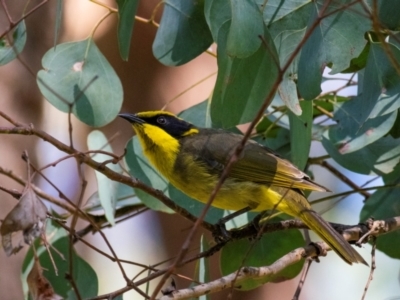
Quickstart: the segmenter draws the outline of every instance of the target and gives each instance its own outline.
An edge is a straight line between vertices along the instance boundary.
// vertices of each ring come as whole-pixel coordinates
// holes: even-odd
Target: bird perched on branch
[[[337,232],[313,210],[301,190],[322,191],[328,190],[311,180],[307,175],[288,161],[279,157],[268,148],[254,141],[250,140],[245,144],[242,152],[230,170],[227,178],[218,192],[211,205],[222,209],[235,210],[249,209],[256,212],[272,209],[276,209],[290,215],[301,219],[309,228],[315,232],[344,260],[348,263],[366,263],[357,251]],[[150,111],[133,114],[119,114],[120,117],[130,122],[139,139],[142,148],[145,155],[156,169],[169,180],[171,184],[189,196],[203,203],[207,202],[231,156],[244,137],[224,130],[199,128],[168,112],[162,111]]]

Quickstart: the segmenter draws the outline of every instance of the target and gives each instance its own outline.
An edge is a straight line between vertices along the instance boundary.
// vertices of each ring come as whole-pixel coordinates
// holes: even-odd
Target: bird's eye
[[[162,125],[167,123],[167,121],[165,117],[164,116],[160,116],[157,118],[157,122]]]

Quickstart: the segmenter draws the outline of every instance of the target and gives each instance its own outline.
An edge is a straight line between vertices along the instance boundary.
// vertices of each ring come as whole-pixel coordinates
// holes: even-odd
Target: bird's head
[[[142,112],[134,114],[125,113],[119,114],[120,117],[130,122],[140,139],[145,143],[147,147],[151,145],[161,145],[167,143],[176,143],[181,138],[190,135],[198,133],[198,129],[191,123],[187,122],[171,113],[163,111],[150,111],[146,112]]]

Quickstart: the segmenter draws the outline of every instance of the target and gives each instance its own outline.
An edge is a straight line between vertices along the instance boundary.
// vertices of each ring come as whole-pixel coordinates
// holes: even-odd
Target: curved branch
[[[298,248],[281,257],[269,266],[257,267],[243,267],[237,271],[213,281],[195,286],[187,289],[177,290],[163,296],[158,300],[166,300],[189,299],[232,288],[239,287],[243,281],[250,278],[257,279],[262,279],[268,276],[272,276],[277,274],[289,266],[294,264],[305,258],[316,258],[319,256],[324,256],[332,249],[324,242],[313,243],[305,247]],[[365,240],[365,237],[375,236],[374,237],[400,229],[400,216],[389,218],[385,220],[367,220],[367,226],[363,224],[352,226],[344,230],[343,235],[347,240],[352,239],[352,241],[357,240],[357,244]],[[356,239],[354,239],[367,229],[367,233]]]
[[[84,152],[81,152],[63,143],[47,133],[41,130],[33,128],[33,125],[24,125],[13,120],[8,116],[4,112],[0,111],[0,116],[4,118],[14,125],[16,127],[0,127],[0,134],[8,134],[31,135],[36,136],[47,142],[48,142],[61,151],[76,157],[81,162],[89,166],[95,170],[102,173],[110,179],[127,185],[134,188],[138,188],[155,197],[168,207],[187,219],[193,222],[196,222],[197,218],[183,208],[178,206],[178,205],[160,191],[146,185],[139,180],[113,171],[102,163],[97,162]],[[212,231],[214,227],[210,224],[208,222],[202,221],[202,226],[207,230]]]

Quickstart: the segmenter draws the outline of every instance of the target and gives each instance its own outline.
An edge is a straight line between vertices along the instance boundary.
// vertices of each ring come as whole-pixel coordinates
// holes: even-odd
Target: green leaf
[[[102,173],[95,171],[95,173],[98,185],[98,192],[101,204],[104,210],[106,217],[110,224],[114,225],[115,221],[114,216],[118,198],[117,191],[119,183],[110,179]],[[102,150],[108,152],[113,153],[111,146],[110,146],[106,137],[101,131],[95,130],[88,135],[88,139],[87,141],[89,150]],[[114,157],[101,153],[97,153],[91,157],[97,162],[102,163],[113,158]],[[122,168],[117,164],[109,163],[105,165],[115,172],[122,173]]]
[[[61,28],[62,22],[63,3],[63,0],[57,0],[56,3],[56,12],[55,23],[54,42],[54,48],[56,48]]]
[[[380,24],[393,31],[399,31],[400,29],[400,20],[398,12],[400,11],[400,2],[396,0],[387,0],[383,1],[379,1],[377,2],[378,6],[378,16]]]
[[[139,198],[135,194],[133,188],[122,183],[118,183],[117,187],[116,196],[117,200],[115,210],[120,209],[124,207],[133,206],[141,206],[143,205]],[[100,192],[96,191],[89,197],[83,208],[87,213],[92,214],[97,216],[101,215],[105,215],[105,212],[101,204],[99,193]]]
[[[139,0],[117,0],[118,10],[118,18],[119,16],[118,25],[118,43],[120,54],[122,59],[126,61],[128,60],[131,40],[135,18],[136,13],[139,2]]]
[[[23,19],[16,27],[12,33],[12,38],[8,39],[7,35],[0,39],[0,66],[8,63],[13,60],[21,53],[24,48],[26,41],[27,36],[26,33],[25,21]]]
[[[226,42],[228,33],[230,26],[229,22],[224,24],[218,36],[218,72],[216,84],[213,92],[210,111],[213,126],[218,127],[229,128],[241,124],[252,121],[271,90],[277,78],[279,63],[274,44],[266,28],[264,36],[268,49],[263,45],[252,55],[244,59],[234,58],[229,57],[226,52]],[[229,107],[230,114],[222,113]]]
[[[363,6],[357,3],[347,8],[342,7],[352,1],[350,0],[331,1],[324,14],[333,13],[327,17],[322,18],[319,23],[305,43],[302,49],[300,57],[299,66],[298,86],[301,96],[306,99],[310,100],[321,94],[321,89],[322,71],[327,64],[332,69],[331,74],[335,74],[346,69],[350,66],[351,59],[358,57],[366,45],[366,41],[363,34],[371,28],[371,23],[369,18],[365,18]],[[319,17],[327,1],[319,0],[314,2],[314,7],[308,26],[308,30],[310,30]]]
[[[360,104],[359,108],[361,116],[357,119],[361,121],[391,113],[399,108],[400,108],[400,76],[388,56],[385,50],[380,43],[371,43],[367,64],[365,70],[359,102]],[[396,61],[400,61],[400,50],[395,46],[389,43],[387,44],[392,56]]]
[[[279,86],[278,93],[279,96],[288,108],[296,115],[301,115],[302,113],[301,107],[299,102],[296,82],[297,78],[297,74],[298,54],[290,65],[288,69],[287,69]],[[274,38],[274,42],[280,57],[281,67],[283,67],[288,62],[292,55],[294,51],[303,38],[305,33],[305,28],[300,30],[296,30],[284,31],[278,35]]]
[[[111,66],[96,46],[92,39],[88,39],[79,42],[65,43],[49,50],[44,56],[42,60],[43,69],[38,72],[37,79],[38,85],[42,93],[47,100],[58,109],[64,112],[68,112],[72,107],[72,113],[80,120],[88,125],[98,127],[103,126],[114,120],[121,108],[123,97],[123,92],[121,83],[117,75]]]
[[[351,59],[349,68],[348,68],[344,70],[340,72],[342,73],[354,73],[359,71],[365,68],[366,65],[368,60],[368,57],[370,49],[370,43],[367,43],[363,50],[358,57]]]
[[[210,272],[209,259],[206,257],[202,257],[197,261],[195,275],[196,281],[201,283],[205,283],[210,281]],[[199,253],[209,250],[210,247],[203,234],[200,239],[200,249]],[[210,295],[207,295],[207,294],[200,297],[199,296],[199,300],[206,300],[210,299]]]
[[[230,0],[231,8],[231,21],[226,43],[226,53],[232,58],[246,58],[252,55],[260,48],[261,42],[260,36],[264,36],[264,28],[262,12],[257,6],[254,0]]]
[[[400,215],[400,204],[399,200],[400,186],[400,164],[391,173],[383,176],[382,177],[385,186],[393,185],[397,185],[396,187],[386,188],[375,191],[371,197],[369,197],[361,211],[360,216],[360,223],[371,217],[375,219],[380,220],[398,216]],[[392,258],[400,259],[400,253],[397,247],[394,247],[394,241],[400,241],[400,231],[396,231],[377,237],[377,248]]]
[[[394,124],[392,128],[389,132],[390,135],[394,138],[400,138],[400,112],[398,109],[397,113],[397,117]]]
[[[359,150],[349,153],[344,154],[340,153],[337,147],[325,136],[323,136],[322,143],[325,149],[332,158],[339,164],[348,169],[357,173],[369,175],[372,174],[383,175],[392,172],[394,168],[400,161],[400,139],[395,139],[390,136],[387,136],[380,139]]]
[[[36,245],[40,263],[43,268],[43,274],[50,283],[54,289],[55,293],[63,297],[63,299],[73,300],[77,299],[73,288],[70,283],[65,277],[68,272],[69,274],[69,266],[70,260],[72,260],[73,274],[71,274],[76,284],[82,298],[88,298],[96,296],[98,292],[98,279],[96,274],[90,265],[79,256],[78,256],[73,247],[72,257],[70,257],[69,250],[69,238],[65,230],[56,226],[50,225],[48,221],[48,225],[53,233],[50,235],[48,230],[47,236],[51,239],[46,240],[53,246],[49,247],[56,266],[58,270],[58,277],[55,272],[53,264],[47,251],[43,245]],[[22,281],[25,282],[33,264],[33,252],[31,247],[24,260],[23,267]],[[65,259],[59,256],[61,252]],[[25,291],[27,294],[27,286],[25,286]]]
[[[205,127],[210,127],[211,121],[208,109],[209,107],[209,101],[205,100],[181,112],[178,116],[183,119],[193,124],[198,127],[207,128]]]
[[[184,1],[176,0],[166,0],[162,17],[153,45],[153,55],[162,63],[169,66],[176,66],[184,64],[195,58],[207,49],[213,42],[212,37],[205,20],[204,11],[204,5],[203,1],[188,0]]]
[[[277,126],[273,123],[265,116],[256,128],[258,135],[253,139],[259,143],[269,148],[278,153],[282,156],[286,158],[290,159],[290,133],[288,129]]]
[[[300,102],[303,112],[301,116],[297,116],[293,113],[289,111],[290,129],[291,158],[291,162],[299,168],[299,169],[304,170],[307,163],[311,146],[311,142],[313,121],[313,105],[312,101],[302,101]]]
[[[295,31],[302,30],[306,28],[313,10],[313,1],[305,0],[288,0],[284,1],[278,0],[269,0],[267,3],[267,9],[264,10],[264,22],[268,25],[271,35],[274,39],[279,35],[287,31]],[[257,0],[259,1],[265,2],[264,0]],[[268,9],[269,5],[272,9]]]
[[[385,135],[392,129],[397,117],[397,112],[400,106],[400,77],[380,43],[371,43],[366,66],[363,77],[359,79],[359,95],[351,100],[339,105],[334,117],[338,124],[330,129],[329,134],[332,143],[336,145],[341,153],[347,153],[358,150],[375,141]],[[395,45],[387,44],[394,58],[400,61],[400,51]]]
[[[260,240],[240,240],[229,243],[221,250],[221,269],[223,276],[237,271],[241,266],[250,266],[255,267],[268,266],[283,256],[296,248],[304,246],[304,240],[299,230],[290,230],[292,231],[277,232],[265,234]],[[281,282],[293,278],[298,275],[302,268],[304,261],[303,260],[287,268],[280,273],[261,279],[249,279],[241,283],[240,290],[248,290],[253,289],[267,282]]]
[[[358,150],[376,141],[388,133],[392,127],[397,117],[397,111],[377,117],[369,119],[362,123],[359,119],[360,113],[362,110],[362,104],[361,97],[357,95],[357,97],[340,105],[337,111],[334,115],[334,119],[338,122],[338,125],[332,127],[329,131],[329,138],[333,144],[337,147],[339,152],[342,154],[350,153]]]
[[[207,23],[209,27],[214,41],[218,41],[218,35],[222,26],[227,22],[231,21],[232,15],[231,10],[231,6],[229,1],[221,0],[204,0],[204,13]]]
[[[293,53],[303,40],[310,14],[312,13],[312,3],[309,1],[283,1],[272,0],[267,2],[267,9],[264,10],[264,22],[270,22],[275,21],[268,27],[272,36],[280,58],[281,67],[285,66],[291,57]],[[291,63],[289,67],[286,71],[283,77],[278,90],[278,95],[292,112],[297,115],[301,115],[301,108],[299,103],[297,86],[299,52]],[[268,9],[268,5],[275,6]],[[270,14],[276,10],[276,14]]]
[[[298,17],[300,16],[304,17],[308,20],[310,14],[303,15],[303,9],[313,2],[309,0],[284,0],[286,1],[278,0],[267,0],[269,1],[261,0],[256,0],[260,7],[265,6],[263,9],[263,16],[265,24],[268,24],[268,26],[272,26],[276,23],[281,21],[282,19],[287,18],[290,23],[290,19],[295,20],[291,23],[298,23]],[[308,8],[305,9],[308,10]]]

